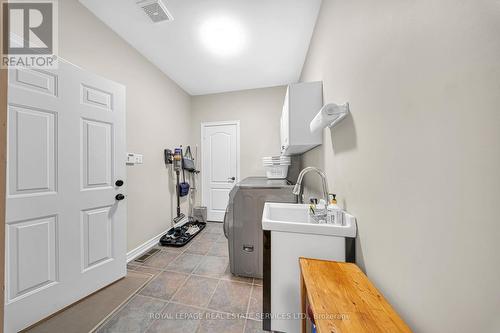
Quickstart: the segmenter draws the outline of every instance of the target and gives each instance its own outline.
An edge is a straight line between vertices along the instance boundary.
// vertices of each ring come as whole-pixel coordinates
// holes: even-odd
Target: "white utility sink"
[[[262,225],[263,230],[277,231],[308,234],[326,235],[330,236],[347,237],[356,237],[356,218],[344,211],[344,225],[330,224],[319,224],[309,216],[309,204],[272,203],[266,203],[263,210]]]
[[[263,211],[262,226],[264,233],[264,258],[268,258],[264,262],[264,286],[271,285],[269,289],[264,288],[267,301],[266,307],[273,314],[293,314],[301,312],[300,283],[300,271],[298,261],[300,257],[343,262],[348,261],[354,261],[355,254],[356,220],[354,216],[343,211],[345,225],[318,223],[309,216],[309,205],[305,204],[275,203],[265,203]],[[285,316],[270,317],[270,330],[291,333],[301,333],[301,318],[290,319]]]

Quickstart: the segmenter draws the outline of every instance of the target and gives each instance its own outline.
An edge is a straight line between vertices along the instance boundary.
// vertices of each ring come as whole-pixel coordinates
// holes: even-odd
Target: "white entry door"
[[[17,332],[126,275],[126,206],[120,194],[125,194],[125,88],[121,85],[94,75],[61,60],[57,70],[13,69],[9,70],[6,247],[5,332]]]
[[[239,158],[239,121],[231,122],[202,123],[202,168],[201,173],[203,181],[203,205],[207,207],[207,219],[210,221],[223,221],[224,215],[228,201],[229,194],[235,183],[239,181],[239,167],[240,163]]]

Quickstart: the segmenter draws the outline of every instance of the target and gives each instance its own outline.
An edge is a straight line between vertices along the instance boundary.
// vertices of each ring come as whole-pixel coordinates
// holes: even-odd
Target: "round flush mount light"
[[[209,51],[216,55],[226,57],[235,55],[239,53],[244,49],[246,42],[246,34],[241,24],[236,20],[232,18],[223,16],[214,17],[207,20],[201,25],[200,32],[200,37],[203,44]]]

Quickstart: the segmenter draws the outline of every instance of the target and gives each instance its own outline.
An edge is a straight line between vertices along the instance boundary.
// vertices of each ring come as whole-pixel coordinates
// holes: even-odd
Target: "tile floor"
[[[203,333],[253,333],[262,332],[262,323],[258,320],[262,311],[262,280],[232,276],[229,270],[227,239],[223,235],[222,224],[209,222],[204,230],[188,245],[182,248],[157,247],[162,250],[142,264],[134,261],[128,264],[128,269],[152,274],[155,277],[125,304],[96,331],[100,333],[120,333],[124,332],[145,333],[165,332],[172,333]]]

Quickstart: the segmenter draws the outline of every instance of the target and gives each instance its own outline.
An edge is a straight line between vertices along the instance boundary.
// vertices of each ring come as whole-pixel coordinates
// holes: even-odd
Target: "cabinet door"
[[[287,90],[282,111],[280,127],[281,145],[281,151],[283,152],[289,145],[289,94],[288,90]]]

